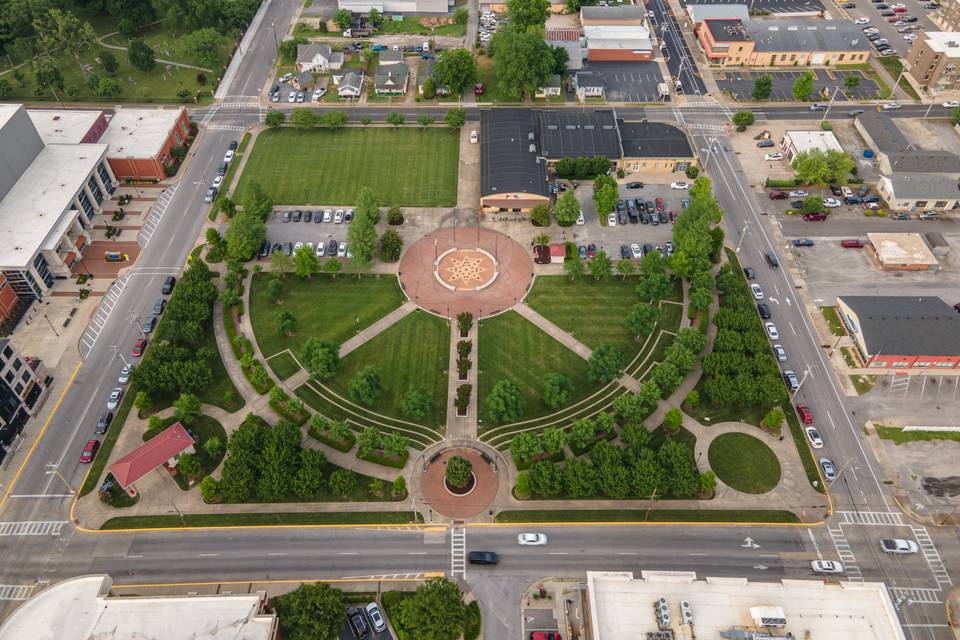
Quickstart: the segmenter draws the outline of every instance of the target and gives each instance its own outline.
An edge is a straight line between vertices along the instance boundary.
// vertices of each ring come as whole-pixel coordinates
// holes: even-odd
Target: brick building
[[[780,66],[797,67],[854,64],[866,62],[870,54],[870,43],[852,22],[833,20],[805,19],[766,21],[732,19],[708,19],[694,25],[694,32],[704,53],[711,64],[722,66]]]
[[[908,53],[905,62],[909,71],[908,80],[917,87],[928,90],[933,95],[960,91],[960,39],[960,32],[921,32]]]
[[[182,108],[118,108],[99,142],[109,144],[107,158],[115,176],[119,178],[146,180],[161,180],[165,178],[164,165],[172,163],[171,150],[176,146],[183,145],[189,134],[189,121],[186,109]]]

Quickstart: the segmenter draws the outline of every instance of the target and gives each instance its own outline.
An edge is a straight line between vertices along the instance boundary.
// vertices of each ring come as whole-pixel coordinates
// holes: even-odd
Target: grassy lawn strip
[[[599,282],[584,277],[571,281],[567,276],[538,276],[525,302],[534,310],[583,343],[594,349],[604,344],[612,344],[616,346],[626,361],[630,361],[641,347],[642,339],[638,343],[624,325],[624,321],[634,304],[641,301],[635,292],[636,278],[612,278]]]
[[[145,516],[127,516],[108,519],[99,530],[163,528],[183,528],[208,527],[286,525],[364,524],[414,524],[408,509],[402,512],[335,512],[313,513],[269,513],[225,514],[184,514],[183,519],[175,515]],[[422,522],[422,517],[418,516],[417,522]]]
[[[294,357],[289,352],[285,351],[276,354],[268,359],[267,363],[279,379],[285,380],[298,372],[301,368]]]
[[[126,391],[123,399],[105,436],[101,442],[100,448],[90,467],[84,482],[79,491],[79,497],[86,495],[98,487],[101,478],[112,450],[125,424],[127,418],[133,406],[133,401],[136,395],[136,388],[132,385]]]
[[[213,358],[211,364],[212,382],[198,395],[201,402],[219,407],[231,413],[238,411],[244,406],[245,401],[232,382],[220,355],[213,325],[213,318],[212,313],[210,319],[204,326],[204,340],[197,348],[210,347],[217,356]],[[228,402],[224,399],[228,391],[232,393],[232,401]]]
[[[352,205],[361,186],[369,186],[381,203],[408,206],[443,207],[456,205],[459,158],[459,136],[448,128],[424,129],[410,127],[397,129],[381,128],[347,128],[339,131],[282,129],[264,131],[256,139],[236,191],[241,197],[246,184],[252,181],[259,183],[275,203],[290,205]]]
[[[902,61],[897,56],[890,56],[886,57],[879,57],[875,58],[879,64],[887,70],[895,83],[899,77],[903,69]],[[902,89],[914,100],[920,100],[919,96],[910,84],[905,79],[901,79],[899,86]],[[880,97],[893,97],[890,91],[890,95]]]
[[[815,460],[802,426],[797,418],[795,410],[787,403],[783,403],[782,408],[786,416],[788,425],[795,444],[798,451],[808,480],[815,489],[821,493],[826,493],[822,480],[818,466]]]
[[[951,440],[951,441],[960,442],[960,432],[917,431],[905,431],[899,427],[895,427],[876,425],[875,427],[878,435],[880,438],[892,440],[898,445],[910,442],[917,441]]]
[[[299,353],[301,344],[310,336],[341,343],[355,335],[358,329],[363,330],[402,304],[405,299],[395,276],[334,277],[316,274],[308,280],[288,275],[283,281],[283,304],[277,305],[266,296],[266,288],[270,273],[260,273],[252,276],[249,311],[253,330],[262,353],[267,358],[289,347],[294,353]],[[276,314],[284,309],[296,317],[298,330],[295,336],[289,338],[278,333],[276,329]]]
[[[450,327],[448,322],[425,312],[413,312],[342,359],[337,374],[327,385],[342,397],[349,397],[348,388],[351,378],[366,366],[375,366],[380,372],[384,391],[372,410],[442,430],[446,417],[450,335]],[[409,418],[402,416],[400,406],[406,393],[414,387],[422,388],[432,399],[431,410],[421,418]]]
[[[758,494],[766,493],[776,487],[781,477],[781,467],[776,455],[765,443],[755,437],[741,433],[727,433],[717,437],[711,442],[708,452],[709,465],[720,480],[732,488],[745,493]]]
[[[563,374],[573,386],[568,403],[572,404],[598,390],[600,385],[589,380],[587,376],[587,362],[536,326],[515,312],[509,311],[503,314],[484,320],[480,324],[480,332],[478,349],[479,385],[478,407],[483,420],[488,421],[485,401],[493,386],[501,379],[509,378],[517,384],[523,397],[523,420],[537,417],[554,411],[542,401],[543,377],[546,373],[555,372]]]
[[[786,523],[799,523],[799,518],[791,512],[780,510],[713,510],[709,509],[669,510],[650,509],[652,510],[526,510],[500,511],[494,521],[503,523],[584,522],[674,522],[720,523],[733,522]]]
[[[417,17],[409,16],[400,21],[388,19],[384,20],[379,32],[386,34],[403,33],[433,36],[464,36],[466,31],[466,24],[455,24],[440,25],[432,29],[422,25]]]
[[[843,328],[835,307],[821,307],[821,313],[828,324],[833,335],[839,337],[845,335]]]
[[[254,364],[251,370],[241,367],[245,377],[258,394],[265,394],[274,386],[272,380],[267,376],[265,385],[258,383],[251,375],[251,371],[258,368],[263,369],[263,363],[258,359],[254,358]],[[225,309],[224,318],[225,330],[233,352],[238,361],[241,359],[241,351],[237,344],[238,338],[235,330],[230,311]],[[240,341],[244,343],[244,349],[253,352],[253,347],[248,338],[240,334]]]

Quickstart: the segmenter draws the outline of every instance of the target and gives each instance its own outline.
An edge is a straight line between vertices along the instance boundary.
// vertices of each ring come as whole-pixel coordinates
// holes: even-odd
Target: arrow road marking
[[[754,549],[760,548],[760,545],[756,544],[752,538],[748,536],[744,540],[744,544],[740,547]]]

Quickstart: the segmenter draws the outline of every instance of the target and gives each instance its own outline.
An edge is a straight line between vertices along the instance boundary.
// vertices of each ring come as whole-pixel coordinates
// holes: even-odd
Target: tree
[[[849,180],[849,176],[855,170],[855,163],[849,154],[842,151],[830,150],[825,152],[818,149],[798,153],[791,164],[798,178],[806,184],[836,182],[844,184]]]
[[[664,272],[659,272],[643,273],[641,268],[641,274],[638,280],[635,289],[640,298],[649,300],[653,303],[663,300],[669,293],[671,288],[669,275]],[[655,251],[648,255],[658,255]]]
[[[324,263],[322,268],[324,272],[329,274],[335,278],[337,273],[342,269],[342,265],[338,259],[334,257],[331,257]]]
[[[183,87],[177,91],[177,97],[181,102],[186,103],[190,100],[193,95],[191,90],[185,87]]]
[[[610,175],[600,175],[594,181],[594,187],[593,198],[596,210],[599,216],[603,219],[614,207],[618,199],[618,187],[616,181]]]
[[[469,50],[462,48],[456,48],[445,52],[441,55],[434,68],[433,79],[440,87],[445,87],[452,93],[461,93],[476,82],[477,74],[477,66],[475,58]]]
[[[627,276],[633,275],[636,271],[636,265],[630,258],[623,258],[616,263],[616,271],[625,280]]]
[[[512,454],[516,462],[528,461],[542,454],[544,450],[542,440],[531,432],[527,431],[518,434],[513,437],[510,446]]]
[[[215,29],[208,27],[190,32],[180,36],[178,44],[183,47],[184,51],[191,56],[192,60],[198,61],[201,65],[215,69],[222,64],[221,49],[225,38]]]
[[[389,208],[387,215],[387,223],[393,226],[402,225],[404,221],[402,210],[399,206],[394,205]]]
[[[250,182],[247,186],[244,196],[243,203],[244,211],[253,215],[265,222],[268,218],[272,211],[273,205],[272,200],[258,182]]]
[[[709,470],[699,475],[698,480],[698,491],[703,494],[712,494],[716,487],[717,480],[715,472],[711,470]]]
[[[594,350],[588,362],[588,376],[590,380],[605,383],[609,382],[619,377],[622,371],[622,357],[619,351],[613,345],[605,344]]]
[[[277,332],[288,337],[295,335],[297,322],[295,317],[288,310],[281,310],[275,316]]]
[[[282,282],[280,278],[275,275],[269,279],[266,289],[267,296],[276,303],[280,303],[282,298]]]
[[[459,130],[465,125],[465,110],[461,108],[456,108],[448,111],[447,112],[444,117],[444,122],[452,129]]]
[[[119,69],[119,64],[113,52],[105,49],[99,53],[98,57],[99,57],[101,65],[107,73],[112,75]]]
[[[430,115],[424,114],[417,117],[417,122],[424,128],[425,128],[435,123],[436,118]]]
[[[217,436],[210,437],[203,443],[202,447],[205,456],[209,459],[215,460],[223,454],[225,445]]]
[[[845,76],[844,81],[845,86],[849,89],[853,89],[859,87],[861,83],[862,76],[856,73],[852,73],[852,74]]]
[[[8,100],[12,96],[13,92],[13,88],[11,84],[4,78],[0,78],[0,100]]]
[[[203,501],[209,503],[218,499],[220,494],[220,483],[211,476],[207,475],[202,479],[199,485]]]
[[[500,94],[512,100],[520,100],[526,95],[532,95],[553,71],[554,59],[550,46],[544,41],[542,29],[539,33],[535,30],[526,33],[521,25],[515,24],[502,28],[492,39],[493,53]],[[544,0],[514,0],[514,2],[526,2],[532,6],[547,2]]]
[[[352,15],[350,11],[345,9],[338,9],[333,16],[333,21],[340,30],[345,30],[351,27],[352,21]]]
[[[544,233],[539,233],[534,239],[534,245],[539,246],[547,246],[550,242],[550,236]]]
[[[388,230],[380,237],[380,257],[381,261],[389,263],[397,262],[400,258],[403,246],[403,241],[401,236],[396,231]]]
[[[395,496],[401,496],[405,495],[407,490],[405,478],[401,475],[396,477],[392,485],[392,491]]]
[[[354,491],[357,483],[356,476],[350,471],[346,469],[339,469],[331,473],[328,482],[332,492],[341,497],[346,497]]]
[[[465,458],[459,455],[453,455],[447,462],[445,473],[445,480],[448,485],[455,488],[464,488],[468,483],[472,473],[472,463]]]
[[[225,236],[227,254],[231,259],[243,261],[250,260],[265,240],[267,233],[265,223],[253,214],[244,210],[234,217],[226,231]]]
[[[342,111],[327,111],[320,119],[320,123],[325,127],[333,131],[335,131],[345,126],[348,122],[347,114]]]
[[[265,119],[265,124],[269,127],[275,129],[283,125],[286,119],[285,112],[273,110],[266,114]]]
[[[596,438],[596,430],[592,421],[586,418],[582,418],[575,421],[571,426],[570,430],[567,435],[567,439],[574,452],[585,449]]]
[[[767,428],[775,431],[779,430],[782,426],[785,419],[785,415],[783,410],[780,406],[775,406],[765,415],[762,421]]]
[[[541,227],[549,226],[550,222],[550,210],[547,204],[538,204],[531,209],[530,213],[531,221],[534,226]]]
[[[201,465],[197,455],[190,453],[182,453],[177,461],[176,469],[179,474],[188,479],[195,477],[200,471]]]
[[[381,434],[376,428],[371,426],[363,429],[358,435],[357,439],[358,451],[361,456],[368,456],[381,448],[383,440]]]
[[[354,222],[350,226],[348,230],[348,241],[351,246],[355,261],[358,266],[365,267],[371,263],[377,248],[376,222],[379,217],[379,209],[376,204],[372,190],[364,186],[360,191],[357,198]]]
[[[365,127],[370,124],[372,123],[372,119],[368,116],[364,116],[360,118],[360,120],[361,124]]]
[[[432,398],[422,387],[416,387],[408,390],[401,401],[400,408],[402,415],[409,418],[419,418],[424,416],[431,410],[432,404]]]
[[[394,616],[394,624],[399,627],[398,634],[406,637],[427,640],[457,640],[463,632],[466,607],[463,602],[462,592],[455,583],[441,577],[431,579],[419,586],[413,596],[403,600]],[[406,633],[400,634],[401,629]]]
[[[376,366],[369,365],[364,367],[356,374],[351,378],[348,388],[348,394],[354,400],[368,406],[375,404],[383,392],[380,371]]]
[[[57,8],[50,8],[45,12],[36,16],[33,21],[33,30],[40,44],[48,51],[58,49],[69,52],[73,56],[83,75],[86,75],[86,68],[81,61],[80,53],[92,46],[96,41],[97,35],[90,23],[81,21],[76,15],[69,11],[63,11]]]
[[[153,49],[140,38],[135,38],[130,41],[128,45],[128,58],[131,65],[141,71],[148,72],[155,68],[156,63]]]
[[[752,94],[752,98],[755,100],[767,100],[772,93],[772,77],[768,75],[761,75],[755,79]]]
[[[824,199],[819,196],[808,196],[803,201],[802,209],[803,213],[820,213],[823,209]]]
[[[122,92],[122,87],[116,79],[112,78],[100,78],[94,91],[95,94],[100,97],[111,98],[119,96]]]
[[[680,409],[675,406],[667,411],[664,417],[663,425],[668,435],[674,435],[678,433],[683,421],[683,415]]]
[[[812,72],[808,71],[799,76],[795,82],[792,89],[792,94],[795,100],[801,101],[806,100],[809,95],[813,92],[814,86],[815,76]]]
[[[404,124],[405,118],[403,114],[398,112],[392,112],[387,115],[385,122],[396,128]]]
[[[562,452],[566,442],[566,437],[563,431],[556,427],[547,427],[542,433],[541,438],[545,451],[550,454],[557,454]]]
[[[504,423],[519,420],[522,415],[523,407],[521,392],[515,383],[509,379],[501,379],[494,386],[486,398],[486,407],[490,420],[496,423]]]
[[[568,258],[564,263],[564,269],[573,281],[578,277],[583,276],[585,272],[585,266],[583,261],[578,257],[571,258]]]
[[[432,76],[427,76],[422,85],[422,94],[425,99],[432,99],[436,97],[436,84]]]
[[[136,395],[134,401],[134,405],[137,410],[142,413],[150,408],[153,402],[147,392],[143,391],[139,391]]]
[[[185,425],[190,425],[201,413],[201,404],[199,399],[196,395],[188,393],[181,393],[177,399],[173,403],[175,419]]]
[[[339,347],[335,342],[322,340],[315,337],[310,337],[304,342],[300,357],[305,369],[315,378],[319,380],[325,380],[334,376],[339,366]]]
[[[613,267],[612,262],[604,251],[600,249],[595,256],[588,261],[588,268],[594,279],[598,281],[607,279],[613,274]]]
[[[661,392],[659,387],[654,380],[645,380],[641,385],[637,396],[643,407],[652,408],[656,406],[661,397]]]
[[[300,129],[311,129],[317,126],[321,120],[319,116],[313,109],[298,107],[293,109],[293,112],[291,118],[291,123],[296,127]]]
[[[627,425],[636,424],[640,424],[645,416],[645,404],[639,395],[630,393],[626,393],[615,398],[612,405],[612,408],[617,417],[617,421],[622,427]]]
[[[295,251],[293,258],[295,267],[295,273],[302,278],[309,278],[314,271],[318,270],[319,266],[319,261],[313,249],[305,244]]]
[[[378,29],[382,26],[383,18],[382,14],[374,7],[371,7],[368,13],[368,20],[371,25],[376,29]]]
[[[466,24],[468,20],[469,14],[468,10],[464,7],[459,7],[454,11],[453,16],[454,22],[457,24]]]
[[[713,297],[711,292],[709,289],[701,287],[695,287],[690,290],[689,299],[689,307],[697,311],[707,311],[712,303]]]
[[[562,494],[564,486],[564,479],[560,466],[548,461],[540,461],[532,465],[530,472],[530,480],[532,492],[541,496],[548,497],[556,497]]]
[[[737,127],[737,131],[744,131],[746,128],[754,123],[754,113],[751,111],[739,111],[733,115],[731,119],[733,124]]]
[[[507,0],[506,4],[510,27],[522,32],[531,31],[540,31],[542,36],[542,29],[547,19],[550,9],[549,0]]]
[[[543,402],[555,410],[568,402],[569,396],[572,386],[569,380],[562,374],[556,372],[546,373],[543,379]]]
[[[659,308],[641,302],[634,305],[625,320],[625,327],[634,334],[636,340],[639,340],[641,336],[646,336],[650,335],[660,319],[660,312]]]
[[[569,53],[566,48],[559,46],[552,46],[551,49],[554,65],[552,70],[554,74],[563,76],[561,75],[567,74],[569,62]]]
[[[960,107],[955,107],[952,112],[951,119],[952,124],[956,125],[960,125]]]
[[[573,190],[567,190],[558,198],[554,210],[554,215],[559,225],[565,227],[573,225],[576,221],[580,213],[580,207]]]
[[[663,361],[656,365],[652,371],[652,379],[659,387],[664,394],[668,394],[678,387],[682,380],[682,376],[677,366],[671,362]]]

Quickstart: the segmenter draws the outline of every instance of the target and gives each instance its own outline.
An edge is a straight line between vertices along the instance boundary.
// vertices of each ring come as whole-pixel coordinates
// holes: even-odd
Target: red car
[[[803,221],[825,221],[828,217],[824,214],[820,213],[810,214],[803,214]]]
[[[91,463],[93,460],[100,446],[100,441],[95,439],[91,439],[86,444],[80,457],[80,463]]]
[[[678,215],[675,211],[671,210],[669,213],[670,220],[671,224],[675,224],[677,219]]]
[[[796,408],[802,422],[805,424],[809,425],[813,423],[813,415],[809,408],[804,404],[801,403],[796,405]]]
[[[770,200],[780,200],[787,199],[790,195],[786,192],[777,190],[775,191],[771,191],[768,195]]]
[[[663,198],[659,197],[658,197],[656,198],[655,199],[655,206],[657,211],[663,211],[664,209],[664,202]]]
[[[483,84],[484,83],[476,83],[475,86],[474,91],[476,96],[480,96],[484,94],[485,88]]]
[[[142,356],[147,346],[148,342],[147,338],[139,338],[135,343],[131,351],[131,355],[134,357],[138,357]]]
[[[562,640],[559,632],[553,632],[535,631],[530,633],[530,640]]]
[[[847,239],[841,241],[841,246],[845,248],[863,248],[864,244],[861,240],[853,239]]]

